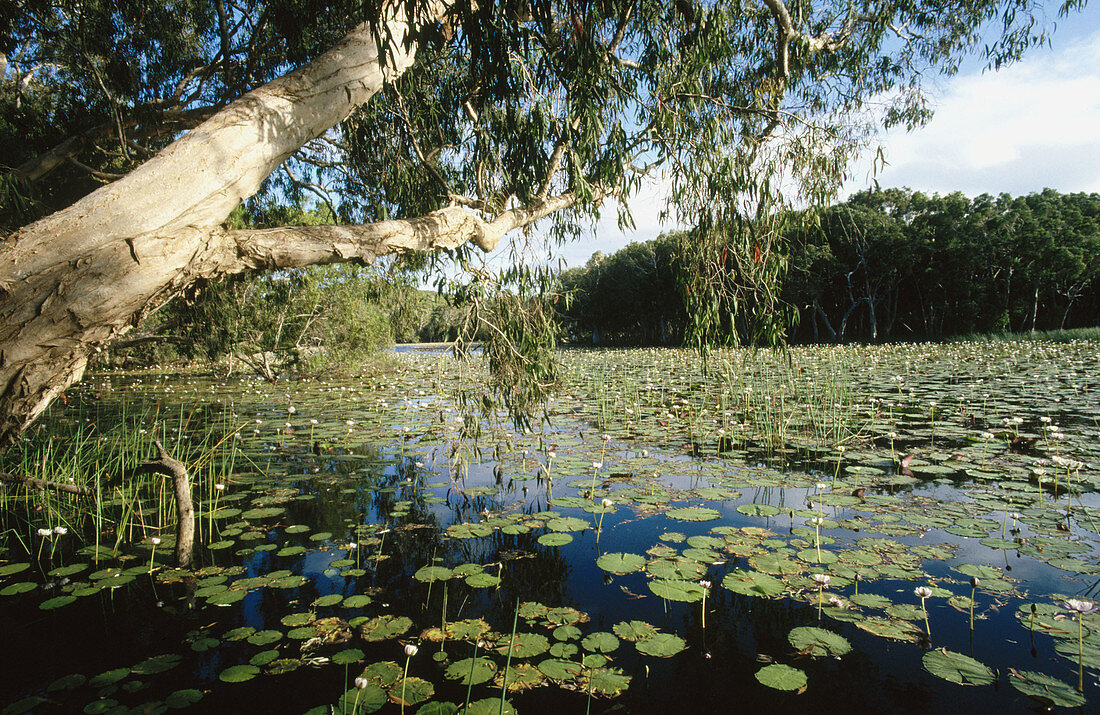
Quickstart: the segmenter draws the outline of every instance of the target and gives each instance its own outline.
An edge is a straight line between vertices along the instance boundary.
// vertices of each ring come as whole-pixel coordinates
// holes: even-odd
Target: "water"
[[[74,419],[94,405],[102,421],[137,412],[126,400],[163,406],[145,417],[151,434],[182,435],[169,449],[192,463],[205,451],[196,432],[220,421],[244,435],[217,448],[235,464],[225,492],[212,492],[208,473],[195,475],[201,516],[217,502],[216,534],[206,528],[191,577],[148,562],[169,562],[171,526],[150,510],[120,547],[122,560],[89,557],[88,531],[66,535],[52,557],[0,580],[0,587],[33,580],[36,590],[3,598],[0,702],[11,712],[153,712],[198,696],[197,711],[300,712],[336,704],[364,669],[398,671],[376,679],[357,709],[373,707],[372,695],[390,696],[382,711],[397,712],[405,643],[420,646],[408,666],[407,691],[430,686],[431,698],[406,708],[467,701],[467,688],[446,669],[476,653],[532,685],[508,695],[518,712],[668,712],[690,706],[782,712],[812,708],[902,711],[1024,711],[1037,704],[1011,685],[1011,670],[1045,673],[1076,689],[1076,660],[1056,653],[1058,643],[1077,645],[1073,618],[1042,611],[1033,631],[1017,612],[1032,602],[1053,610],[1062,595],[1096,595],[1096,566],[1097,497],[1084,476],[1067,533],[1052,490],[1040,510],[1010,451],[990,460],[981,443],[951,436],[963,416],[944,406],[940,448],[965,455],[921,451],[927,465],[970,464],[907,477],[890,468],[858,476],[804,450],[760,464],[766,448],[737,443],[750,460],[720,457],[695,416],[676,428],[644,398],[610,419],[595,407],[612,387],[577,384],[554,404],[554,424],[527,436],[490,423],[475,440],[451,396],[452,358],[420,356],[399,373],[364,381],[266,385],[185,375],[93,378],[52,419]],[[624,637],[606,654],[580,650],[591,634],[618,632],[636,620],[682,640],[682,650],[666,658],[646,654]],[[932,647],[972,656],[994,671],[994,684],[965,688],[932,675],[923,664]],[[787,636],[799,626],[821,627],[844,637],[853,649],[840,657],[798,655]],[[4,564],[30,561],[15,535],[32,545],[36,514],[7,502]],[[664,600],[650,589],[676,563],[683,583],[712,582],[704,603]],[[775,598],[744,596],[721,584],[737,571],[773,571],[784,591]],[[786,664],[805,673],[805,692],[784,692],[759,683],[757,673],[768,664]],[[504,654],[518,605],[518,632],[545,636],[547,650],[507,661]],[[957,598],[970,596],[966,565],[993,569],[977,594],[973,635]],[[619,552],[646,557],[646,571],[612,575],[596,565],[600,555]],[[890,452],[880,435],[845,453],[844,466],[874,465]],[[439,642],[432,628],[482,618],[489,632]],[[889,607],[817,608],[831,594],[850,604],[857,590],[889,599]],[[537,683],[549,660],[575,661],[582,677]],[[414,576],[428,564],[470,569],[472,575],[429,583]],[[906,625],[901,642],[859,628],[869,619]],[[929,639],[913,588],[927,584],[946,590],[928,600]],[[403,616],[411,622],[393,637],[364,641],[360,628],[376,631]],[[470,702],[500,698],[500,680],[472,686]],[[821,551],[843,558],[816,564],[814,516],[823,518]],[[255,662],[256,675],[242,682],[224,682],[232,667]],[[57,609],[42,610],[46,598],[94,590]],[[1091,399],[1061,422],[1081,426],[1096,403]],[[43,576],[45,571],[83,562],[88,568],[63,578]],[[923,422],[904,435],[907,449],[919,449]],[[1085,698],[1096,698],[1096,670],[1085,671]],[[830,587],[818,591],[810,575],[831,573]],[[482,524],[485,535],[466,536],[457,526]],[[1083,426],[1062,454],[1091,438]],[[543,543],[554,533],[573,537],[561,546]],[[602,498],[614,501],[596,531]],[[114,565],[122,576],[88,577]],[[149,540],[154,532],[166,540],[153,554]],[[716,513],[671,511],[688,506]],[[857,478],[867,491],[853,498]],[[599,352],[604,366],[619,358]]]

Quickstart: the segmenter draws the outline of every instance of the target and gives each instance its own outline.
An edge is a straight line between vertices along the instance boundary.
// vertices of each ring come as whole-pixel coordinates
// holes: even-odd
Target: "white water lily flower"
[[[830,576],[826,574],[813,574],[811,577],[813,581],[823,587],[829,584],[831,580]]]
[[[50,536],[53,534],[53,530],[49,528],[40,528],[36,531],[39,535],[45,538]]]
[[[154,546],[158,545],[161,543],[161,539],[158,537],[153,537],[150,539],[150,543]]]
[[[418,651],[418,647],[413,644],[405,644],[404,651],[407,657],[411,657],[416,655]]]
[[[1063,601],[1063,605],[1069,610],[1076,612],[1083,615],[1092,613],[1096,611],[1100,608],[1096,603],[1082,599],[1070,598]]]
[[[931,588],[926,586],[920,586],[914,589],[914,594],[918,597],[923,599],[932,596],[933,592]]]
[[[53,528],[53,532],[58,535],[64,535],[68,533],[68,529],[63,526],[57,526]]]

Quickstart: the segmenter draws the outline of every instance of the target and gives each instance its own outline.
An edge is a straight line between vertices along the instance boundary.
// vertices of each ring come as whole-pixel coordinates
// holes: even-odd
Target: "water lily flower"
[[[50,536],[53,534],[53,530],[49,528],[40,528],[36,531],[39,535],[45,538]]]
[[[53,530],[54,533],[58,535],[63,535],[67,534],[68,530],[65,526],[56,526]]]
[[[701,580],[697,583],[705,589],[710,589],[712,585],[712,582],[708,580]]]
[[[829,584],[831,580],[831,576],[824,574],[813,574],[811,577],[813,581],[823,587]]]
[[[933,592],[931,588],[926,586],[919,586],[914,589],[914,594],[918,597],[924,599],[932,596]]]
[[[158,537],[153,537],[150,539],[150,543],[154,546],[158,545],[161,543],[161,539]]]
[[[215,483],[214,485],[214,489],[218,491],[224,491],[226,487],[227,486],[223,483]]]
[[[1083,615],[1092,613],[1100,610],[1100,606],[1093,602],[1082,599],[1070,598],[1063,601],[1063,606],[1069,610]]]
[[[407,657],[411,657],[416,655],[418,651],[418,647],[413,644],[406,644],[404,647],[404,651]]]
[[[295,414],[297,410],[296,409],[293,405],[292,405],[287,408],[288,415],[289,414]]]
[[[366,688],[370,683],[368,679],[363,677],[358,677],[354,679],[354,684],[356,688],[361,690]]]
[[[591,465],[593,469],[597,470],[602,468],[603,464],[602,462],[595,461],[591,463]]]
[[[614,505],[614,501],[608,498],[603,498],[601,503],[604,508],[609,508]]]
[[[824,519],[820,517],[814,517],[809,520],[812,525],[819,527],[824,524]]]
[[[978,577],[974,576],[970,578],[970,584],[973,588],[977,588],[980,584],[980,580]]]

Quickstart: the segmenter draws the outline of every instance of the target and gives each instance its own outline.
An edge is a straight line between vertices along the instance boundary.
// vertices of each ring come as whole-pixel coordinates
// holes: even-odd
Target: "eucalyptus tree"
[[[1025,0],[674,0],[98,0],[19,0],[0,13],[0,92],[4,133],[3,218],[10,233],[0,246],[0,444],[10,442],[83,372],[89,357],[196,281],[323,263],[366,262],[397,252],[451,250],[463,261],[496,247],[504,235],[548,217],[548,235],[567,239],[610,198],[625,199],[649,173],[669,183],[669,209],[698,230],[691,327],[704,336],[718,315],[738,310],[738,293],[714,294],[705,284],[734,260],[746,283],[775,281],[779,208],[792,202],[818,204],[835,192],[849,161],[881,124],[916,126],[929,116],[923,91],[926,75],[955,71],[992,23],[1002,31],[982,50],[991,66],[1012,60],[1046,37],[1042,8]],[[497,310],[504,355],[518,356],[507,376],[536,375],[531,385],[508,393],[537,397],[553,376],[545,368],[545,326],[535,290],[517,293],[516,304],[536,311]],[[236,206],[260,192],[316,195],[342,219],[339,225],[230,230],[224,223]],[[482,301],[483,286],[468,291]]]

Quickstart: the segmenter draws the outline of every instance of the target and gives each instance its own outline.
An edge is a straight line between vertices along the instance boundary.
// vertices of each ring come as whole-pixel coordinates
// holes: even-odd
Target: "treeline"
[[[1040,330],[1095,326],[1100,320],[1100,194],[1061,194],[1050,189],[1023,197],[981,195],[973,200],[959,193],[931,196],[901,188],[863,192],[822,212],[812,226],[790,231],[785,236],[787,267],[777,286],[784,301],[798,310],[788,336],[794,342],[867,340],[938,339],[961,334]],[[562,291],[571,297],[560,311],[573,340],[603,344],[673,344],[679,342],[686,325],[681,255],[693,234],[680,231],[643,244],[632,244],[611,256],[594,255],[586,266],[564,272],[560,278]]]

